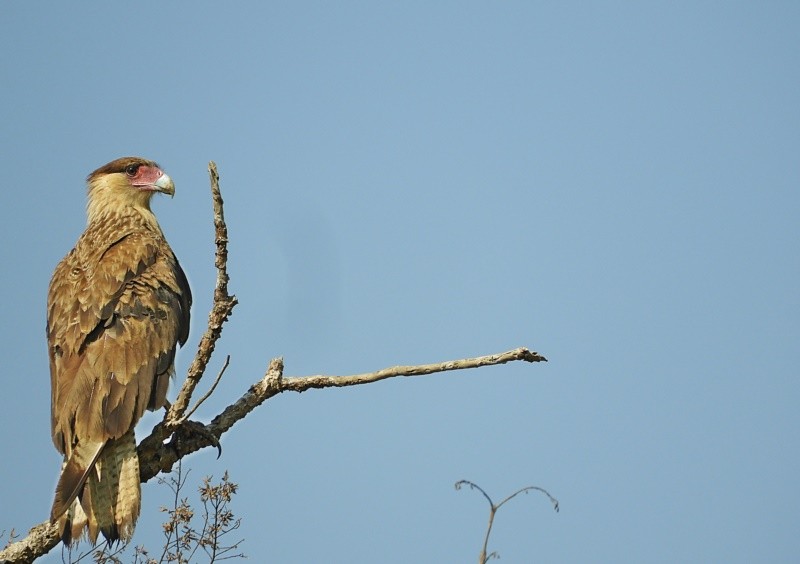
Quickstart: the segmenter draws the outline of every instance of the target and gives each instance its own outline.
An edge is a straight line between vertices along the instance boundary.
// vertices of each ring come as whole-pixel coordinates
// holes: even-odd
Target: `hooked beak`
[[[162,193],[167,194],[173,197],[175,193],[175,188],[174,183],[170,177],[164,172],[153,184],[157,191]]]

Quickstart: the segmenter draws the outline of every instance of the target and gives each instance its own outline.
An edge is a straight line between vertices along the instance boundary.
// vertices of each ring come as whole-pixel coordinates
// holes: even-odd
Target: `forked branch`
[[[479,485],[467,480],[461,480],[455,483],[455,489],[459,490],[465,485],[470,487],[470,489],[477,490],[483,495],[489,504],[490,508],[488,523],[483,545],[478,560],[479,564],[486,564],[490,558],[499,558],[499,554],[495,551],[487,555],[488,544],[495,516],[500,507],[518,495],[523,493],[527,494],[530,491],[539,491],[548,497],[553,505],[556,512],[559,512],[559,502],[543,488],[536,486],[530,486],[522,488],[507,497],[497,504],[495,504],[487,493]]]

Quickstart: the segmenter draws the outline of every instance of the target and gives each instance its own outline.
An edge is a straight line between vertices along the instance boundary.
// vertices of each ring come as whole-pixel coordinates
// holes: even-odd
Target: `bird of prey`
[[[131,540],[140,507],[140,482],[134,428],[146,409],[155,410],[165,405],[167,388],[174,369],[175,346],[184,344],[188,336],[192,297],[186,276],[164,236],[149,205],[156,191],[174,196],[174,183],[155,162],[138,157],[123,157],[102,166],[88,176],[88,224],[82,236],[56,268],[49,286],[46,327],[51,379],[51,421],[53,442],[64,458],[51,513],[51,522],[58,524],[62,540],[68,545],[86,533],[94,545],[100,532],[110,542]]]

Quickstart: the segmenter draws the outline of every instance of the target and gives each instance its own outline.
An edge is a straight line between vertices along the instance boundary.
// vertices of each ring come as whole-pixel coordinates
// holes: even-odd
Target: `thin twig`
[[[167,510],[166,512],[170,513],[170,519],[173,523],[173,527],[163,527],[166,538],[161,556],[158,562],[164,562],[170,547],[173,543],[172,538],[173,534],[177,538],[179,534],[178,527],[174,520],[177,512],[180,500],[180,492],[188,478],[188,474],[184,477],[182,470],[182,462],[178,460],[177,467],[176,476],[168,478],[170,480],[159,478],[159,483],[166,483],[173,491],[173,498],[172,511]],[[179,544],[176,539],[175,543],[180,549]],[[162,511],[167,509],[163,507]]]
[[[525,348],[519,348],[503,353],[423,365],[405,366],[396,366],[368,373],[345,376],[327,376],[283,377],[283,362],[280,358],[272,360],[267,373],[262,380],[256,383],[238,400],[229,406],[208,425],[210,431],[224,433],[256,407],[268,399],[282,392],[290,391],[299,393],[311,389],[352,386],[367,384],[390,378],[427,375],[447,371],[469,369],[502,364],[514,361],[523,361],[532,362],[547,361],[544,357]]]
[[[230,355],[227,355],[224,363],[211,387],[196,403],[186,414],[183,418],[188,419],[192,416],[202,403],[208,399],[212,395],[220,381],[230,362]]]
[[[289,391],[302,392],[312,388],[342,387],[365,384],[400,376],[404,377],[426,375],[440,372],[469,369],[502,364],[514,361],[539,362],[546,362],[546,358],[541,355],[526,348],[519,348],[503,353],[423,365],[409,366],[398,366],[387,368],[373,372],[348,376],[314,376],[291,378],[283,378],[281,391]]]
[[[558,512],[560,511],[560,506],[558,500],[551,495],[548,491],[540,487],[536,486],[528,486],[521,489],[507,497],[496,506],[498,509],[507,502],[514,498],[516,496],[522,493],[526,493],[526,495],[528,491],[538,491],[542,493],[548,497],[552,504],[555,511]]]
[[[546,495],[554,506],[554,511],[559,512],[559,502],[543,488],[536,486],[530,486],[522,488],[518,490],[504,499],[500,503],[495,504],[487,493],[478,485],[468,480],[461,480],[455,483],[455,489],[459,490],[466,484],[470,489],[477,490],[485,497],[490,506],[490,510],[487,527],[482,548],[478,560],[479,564],[485,564],[493,557],[500,558],[496,551],[487,555],[489,538],[491,533],[495,516],[500,507],[518,495],[532,490],[539,491]]]

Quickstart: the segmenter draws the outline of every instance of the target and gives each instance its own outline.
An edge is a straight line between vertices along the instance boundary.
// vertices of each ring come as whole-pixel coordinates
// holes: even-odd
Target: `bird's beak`
[[[175,190],[174,182],[172,180],[167,174],[163,173],[154,183],[153,185],[159,192],[170,195],[171,197],[174,196]]]

